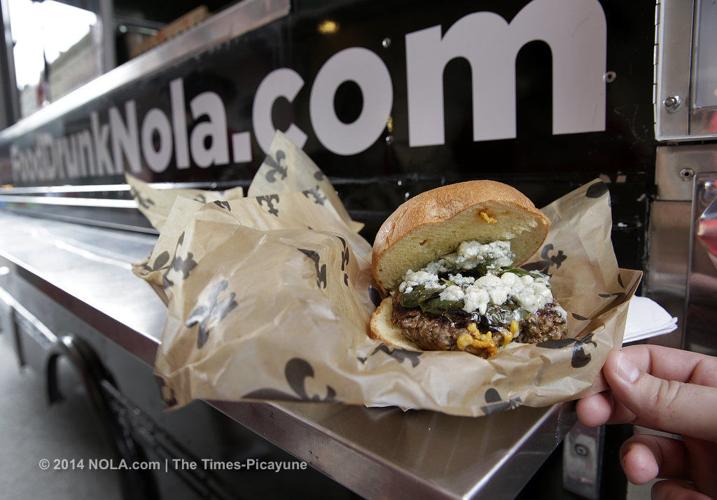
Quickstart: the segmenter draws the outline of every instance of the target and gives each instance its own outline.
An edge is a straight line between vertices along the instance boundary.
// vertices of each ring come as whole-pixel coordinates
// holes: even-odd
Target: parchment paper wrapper
[[[544,246],[525,267],[551,273],[554,295],[569,313],[569,338],[534,345],[511,343],[489,361],[463,352],[416,352],[392,349],[367,337],[368,319],[379,298],[370,281],[370,245],[356,233],[360,225],[353,223],[327,180],[309,158],[280,134],[276,135],[268,158],[255,176],[247,198],[218,198],[204,204],[194,195],[183,196],[133,183],[137,196],[155,201],[148,210],[150,221],[164,220],[156,247],[147,261],[135,266],[135,273],[149,282],[168,306],[168,316],[155,364],[166,402],[176,408],[196,398],[219,400],[253,399],[331,401],[370,406],[396,406],[406,409],[429,409],[457,415],[477,416],[523,405],[542,406],[574,398],[590,387],[611,349],[621,345],[629,300],[640,282],[640,271],[619,270],[610,240],[611,218],[608,189],[600,180],[581,187],[542,209],[553,223]],[[150,213],[159,208],[172,207],[164,214]]]

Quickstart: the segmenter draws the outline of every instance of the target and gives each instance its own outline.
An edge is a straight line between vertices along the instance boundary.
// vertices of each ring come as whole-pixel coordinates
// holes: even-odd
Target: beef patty
[[[458,314],[453,317],[428,315],[419,309],[410,309],[402,307],[399,302],[400,294],[395,294],[393,302],[392,322],[402,329],[403,336],[415,343],[421,350],[458,350],[457,343],[458,337],[466,333],[467,326],[471,323],[481,323],[481,317],[477,314]],[[519,323],[519,334],[514,340],[525,343],[538,343],[548,340],[562,338],[566,331],[566,321],[552,303],[546,306]],[[504,334],[508,332],[509,324],[502,327],[489,327],[488,330],[493,332],[493,336],[496,346],[502,345]]]

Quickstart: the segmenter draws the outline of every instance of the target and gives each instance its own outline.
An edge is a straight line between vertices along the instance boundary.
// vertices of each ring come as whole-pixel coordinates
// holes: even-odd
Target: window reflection
[[[20,95],[22,117],[26,116],[48,103],[58,99],[101,73],[100,27],[97,16],[93,12],[51,0],[39,3],[28,0],[8,0],[11,30],[14,44],[15,76]]]

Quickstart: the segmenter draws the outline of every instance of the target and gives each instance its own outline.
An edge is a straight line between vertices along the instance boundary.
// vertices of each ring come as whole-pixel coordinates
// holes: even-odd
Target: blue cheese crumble
[[[512,299],[522,310],[534,313],[548,304],[554,302],[548,275],[534,272],[529,275],[521,275],[500,269],[513,265],[514,256],[511,250],[509,241],[497,241],[485,244],[474,241],[466,241],[461,243],[456,251],[430,263],[419,271],[408,270],[398,288],[401,293],[411,293],[415,287],[422,286],[428,290],[440,291],[440,300],[454,302],[463,301],[463,310],[469,313],[478,312],[484,315],[490,305],[500,306]],[[474,270],[478,265],[483,265],[487,273],[480,277],[464,276],[460,272]],[[439,274],[448,275],[448,279],[440,279]],[[565,311],[558,307],[562,315]]]

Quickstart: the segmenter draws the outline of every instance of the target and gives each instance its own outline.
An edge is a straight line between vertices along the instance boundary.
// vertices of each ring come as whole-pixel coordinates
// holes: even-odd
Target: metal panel
[[[55,205],[94,207],[114,208],[137,209],[137,202],[133,200],[123,200],[96,198],[57,197],[41,196],[25,196],[21,195],[15,196],[0,195],[0,203],[15,204],[32,204]]]
[[[410,145],[406,35],[432,28],[443,32],[484,18],[516,23],[525,12],[546,9],[550,19],[563,18],[577,26],[584,21],[567,3],[536,0],[458,0],[442,4],[429,0],[395,0],[389,5],[381,0],[355,0],[338,2],[294,1],[292,15],[210,48],[108,93],[12,140],[0,139],[0,182],[26,187],[48,184],[122,184],[124,169],[149,182],[226,182],[249,183],[265,155],[257,138],[272,127],[255,127],[254,108],[266,108],[256,90],[276,77],[275,69],[293,70],[304,84],[293,100],[279,97],[271,109],[272,125],[283,130],[294,124],[308,136],[304,149],[333,183],[351,215],[366,225],[362,235],[371,240],[385,218],[405,199],[445,183],[487,178],[511,183],[540,207],[598,176],[610,184],[615,226],[614,241],[621,266],[642,268],[648,198],[653,184],[654,160],[653,108],[646,93],[653,81],[654,12],[634,3],[608,0],[579,2],[578,10],[590,5],[592,20],[606,21],[607,38],[595,42],[606,45],[608,70],[595,75],[605,85],[605,100],[596,99],[595,109],[605,113],[605,131],[553,134],[553,104],[562,97],[555,95],[553,52],[546,42],[528,42],[515,54],[518,45],[493,55],[515,61],[515,73],[505,85],[515,86],[515,139],[476,141],[471,131],[474,115],[470,100],[487,98],[465,58],[455,57],[443,67],[443,93],[430,100],[443,102],[444,142],[430,146]],[[378,139],[360,154],[344,155],[328,149],[314,130],[311,107],[314,83],[331,59],[356,48],[373,52],[390,73],[393,92],[391,118]],[[153,109],[166,114],[177,137],[173,144],[198,136],[200,119],[190,119],[193,99],[214,94],[225,104],[227,155],[210,165],[196,163],[195,154],[174,154],[163,171],[149,167],[141,140],[131,140],[140,150],[123,160],[116,132],[124,128],[110,114],[140,133]],[[362,108],[361,87],[341,84],[332,96],[316,94],[314,98],[334,105],[336,116],[348,123],[356,120]],[[98,208],[94,217],[88,207],[59,206],[49,215],[77,221],[129,226],[128,210],[116,209],[117,219],[106,217],[108,209]],[[87,168],[69,168],[86,162],[65,160],[69,139],[77,148],[84,136]],[[217,40],[212,19],[192,30]],[[318,26],[329,18],[341,28],[333,34],[320,33]],[[495,50],[479,38],[471,53],[491,55]],[[251,152],[251,158],[228,155],[236,137],[242,154]],[[437,43],[425,46],[428,52],[443,51]],[[496,119],[510,119],[503,109],[496,111]],[[35,204],[25,206],[37,216],[41,212]],[[494,112],[488,109],[474,113],[477,118]],[[566,42],[566,55],[578,47]],[[420,65],[421,58],[413,55],[411,66]],[[396,14],[409,9],[411,17]],[[107,198],[126,198],[109,192]],[[539,31],[547,27],[531,23]],[[574,31],[565,27],[566,38]],[[516,45],[529,40],[516,38]],[[367,98],[366,107],[376,100]]]
[[[0,186],[0,195],[50,194],[90,193],[129,192],[131,191],[129,184],[94,184],[90,185],[70,185],[48,186],[16,187],[4,187]],[[242,184],[246,186],[249,184],[245,182],[230,181],[228,182],[220,181],[212,182],[161,183],[150,183],[150,187],[154,189],[209,189],[211,190],[232,188]]]
[[[713,203],[717,203],[717,170],[710,172],[703,172],[695,177],[693,201],[690,216],[692,227],[690,242],[690,258],[687,284],[686,325],[685,345],[688,349],[711,355],[717,355],[717,332],[714,327],[717,322],[717,249],[715,245],[717,238],[714,234],[714,224],[706,224],[706,210],[709,206],[714,211]]]
[[[651,208],[648,241],[649,248],[647,268],[644,285],[644,293],[667,309],[671,315],[678,318],[678,330],[668,335],[661,336],[651,340],[652,343],[677,347],[682,347],[684,319],[684,309],[689,252],[690,214],[691,210],[689,201],[654,201]]]
[[[563,449],[563,484],[565,489],[586,499],[595,500],[600,499],[600,484],[602,473],[604,438],[604,426],[590,428],[577,423],[565,437]]]
[[[655,50],[656,56],[656,81],[655,114],[656,123],[655,134],[657,140],[682,140],[689,139],[689,102],[692,37],[692,23],[694,4],[693,0],[663,0],[656,5],[659,13],[659,22],[656,28],[658,33]]]
[[[691,106],[690,129],[691,135],[710,136],[717,137],[717,29],[717,3],[711,0],[698,0],[695,10],[694,51],[692,70]]]
[[[687,286],[688,265],[690,256],[691,204],[694,178],[702,172],[717,170],[717,145],[707,145],[691,146],[683,145],[657,148],[655,181],[657,186],[657,198],[651,205],[648,235],[648,255],[647,270],[644,283],[645,294],[658,302],[674,316],[678,318],[678,330],[671,334],[653,339],[651,343],[680,347],[684,345],[685,301]]]
[[[687,286],[690,257],[693,251],[699,251],[700,246],[691,247],[692,222],[696,219],[692,208],[693,192],[696,179],[702,179],[706,173],[717,171],[717,144],[711,145],[662,147],[657,149],[656,175],[657,198],[651,205],[648,239],[648,260],[645,281],[645,293],[665,307],[672,315],[678,318],[678,330],[669,335],[656,338],[651,342],[676,347],[695,347],[684,341],[688,336],[686,327],[687,315],[685,299],[688,291]]]
[[[101,38],[100,67],[103,74],[115,68],[116,64],[115,30],[114,9],[114,0],[99,0],[98,5],[98,15],[101,25]]]
[[[715,90],[713,83],[708,90],[699,86],[709,81],[714,83],[714,75],[717,69],[714,65],[715,53],[712,42],[714,30],[713,20],[717,14],[713,3],[700,0],[662,0],[657,6],[657,13],[655,57],[655,136],[658,141],[691,141],[717,137],[717,107],[710,104],[717,98],[712,95]]]
[[[692,200],[693,177],[700,172],[717,170],[717,145],[701,145],[689,146],[685,145],[677,147],[657,147],[655,181],[657,188],[657,199],[664,201],[688,201]]]

